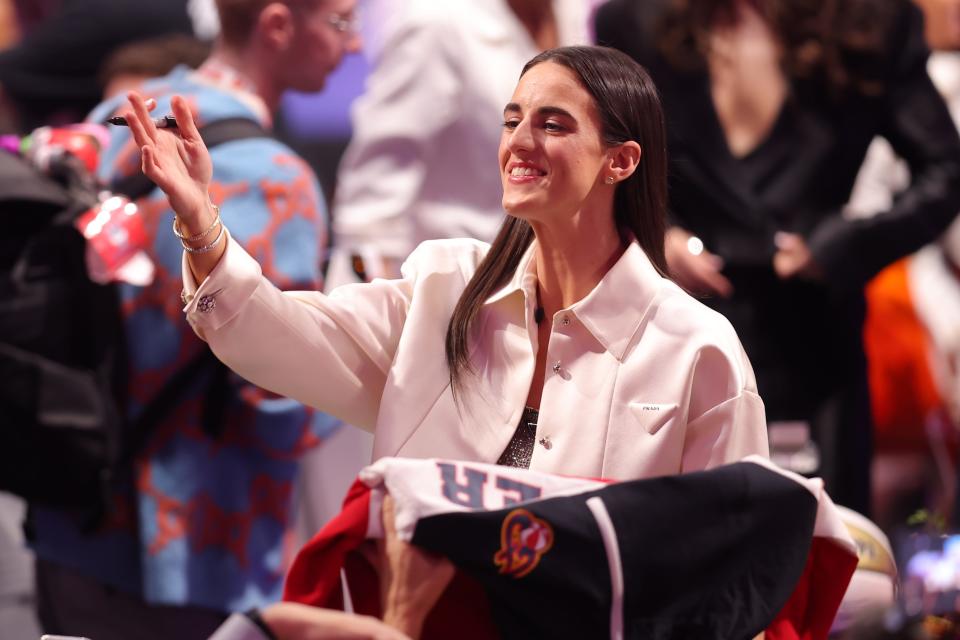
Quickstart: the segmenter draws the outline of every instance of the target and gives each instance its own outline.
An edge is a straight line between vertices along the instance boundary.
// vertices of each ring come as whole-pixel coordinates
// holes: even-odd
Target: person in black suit
[[[802,421],[809,424],[822,452],[820,470],[835,501],[868,514],[871,424],[861,332],[864,315],[863,284],[883,267],[938,237],[960,209],[960,140],[943,101],[927,76],[922,14],[909,0],[612,0],[596,12],[597,42],[621,49],[647,67],[662,94],[669,135],[671,228],[667,235],[667,257],[674,278],[732,320],[754,366],[769,421]],[[888,211],[869,219],[847,220],[841,215],[868,145],[875,135],[883,135],[909,164],[913,180]]]

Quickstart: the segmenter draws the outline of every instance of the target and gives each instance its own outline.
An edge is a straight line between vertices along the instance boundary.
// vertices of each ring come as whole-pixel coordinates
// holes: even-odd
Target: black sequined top
[[[529,468],[535,443],[538,418],[538,410],[530,407],[525,407],[519,424],[509,443],[496,463],[500,465],[522,468]]]

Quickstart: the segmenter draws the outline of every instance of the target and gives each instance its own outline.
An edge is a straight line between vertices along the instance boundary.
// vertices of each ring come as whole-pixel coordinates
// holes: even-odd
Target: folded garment
[[[443,554],[457,566],[458,574],[426,620],[422,638],[525,638],[750,639],[766,629],[768,640],[825,639],[857,562],[856,548],[821,482],[783,471],[761,457],[702,472],[618,483],[565,477],[487,464],[439,460],[383,459],[363,470],[348,494],[343,511],[302,549],[288,575],[284,599],[330,608],[345,607],[340,575],[345,570],[348,600],[357,613],[380,615],[379,588],[375,571],[358,550],[365,540],[384,537],[380,509],[386,492],[395,500],[397,536],[432,552]]]

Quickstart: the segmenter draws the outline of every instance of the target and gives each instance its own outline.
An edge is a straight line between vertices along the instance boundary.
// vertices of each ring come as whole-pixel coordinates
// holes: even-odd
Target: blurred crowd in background
[[[678,282],[732,319],[752,361],[767,406],[772,459],[789,470],[823,477],[836,501],[870,518],[894,542],[909,527],[958,529],[958,447],[960,443],[960,223],[955,221],[960,183],[960,158],[952,154],[956,131],[939,128],[946,110],[930,98],[938,93],[960,124],[960,0],[918,0],[906,11],[898,1],[716,2],[762,19],[739,21],[710,32],[696,9],[711,2],[639,0],[359,0],[284,0],[323,8],[321,29],[334,44],[301,52],[317,59],[319,78],[279,78],[275,97],[245,84],[253,72],[216,39],[237,29],[217,16],[242,16],[256,0],[0,0],[0,133],[24,141],[42,127],[60,128],[117,114],[126,91],[148,87],[165,108],[170,91],[194,95],[201,114],[255,119],[280,141],[242,140],[214,150],[218,189],[212,198],[234,217],[230,230],[272,262],[270,277],[283,288],[324,288],[399,274],[403,260],[422,240],[469,236],[490,242],[503,216],[496,156],[504,108],[524,62],[540,51],[561,45],[595,43],[617,46],[649,67],[662,92],[671,135],[673,224],[666,251]],[[188,627],[204,638],[229,612],[276,601],[289,554],[336,512],[346,488],[370,456],[370,436],[231,378],[222,383],[244,409],[226,413],[211,433],[200,397],[212,389],[204,378],[164,417],[138,455],[136,473],[111,516],[90,529],[70,510],[25,504],[18,496],[0,493],[0,636],[39,638],[37,611],[48,620],[77,613],[49,609],[60,593],[103,586],[96,606],[132,607],[131,622],[142,623],[153,606],[168,620],[174,607],[184,627],[157,628],[172,638]],[[173,217],[165,202],[145,197],[152,277],[117,277],[129,344],[129,393],[142,409],[166,379],[190,367],[199,345],[179,313],[179,244],[167,233]],[[736,88],[746,83],[737,64],[704,69],[685,59],[674,74],[669,53],[709,45],[739,61],[763,54],[763,30],[795,20],[787,84],[771,73],[760,112],[723,100],[717,78]],[[808,48],[800,5],[834,7],[836,50]],[[115,130],[92,172],[106,184],[133,164]],[[836,98],[804,76],[803,66],[819,56],[837,63]],[[651,35],[652,15],[668,6],[691,12],[658,35]],[[262,510],[243,523],[231,491],[262,497]],[[873,46],[883,54],[882,70],[863,63]],[[175,477],[211,475],[188,490]],[[223,461],[228,444],[243,452]]]

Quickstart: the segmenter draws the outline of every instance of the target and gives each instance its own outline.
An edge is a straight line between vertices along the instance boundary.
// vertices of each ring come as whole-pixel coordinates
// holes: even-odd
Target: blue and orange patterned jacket
[[[279,599],[294,536],[289,532],[292,491],[300,457],[338,426],[334,419],[259,389],[231,374],[223,433],[212,439],[201,429],[201,412],[208,381],[199,378],[159,426],[136,460],[126,486],[118,490],[109,520],[96,532],[85,534],[81,520],[59,510],[35,509],[32,516],[37,556],[75,569],[100,582],[139,595],[152,603],[201,606],[222,611],[241,610]],[[212,149],[214,179],[210,194],[233,238],[261,263],[265,275],[283,289],[320,289],[320,267],[327,244],[327,214],[315,176],[306,163],[280,142],[264,137],[226,142]],[[173,213],[162,193],[157,190],[140,202],[151,242],[147,252],[157,270],[150,286],[121,285],[129,355],[129,414],[133,418],[168,379],[207,346],[195,336],[182,314],[181,246],[171,231]],[[157,113],[168,113],[171,94],[185,95],[199,115],[200,126],[218,119],[241,116],[262,120],[247,94],[214,86],[184,67],[146,85],[143,92],[158,99]],[[139,153],[126,128],[114,127],[98,173],[105,183],[139,170]],[[98,106],[89,119],[101,122],[121,105],[118,99]]]

